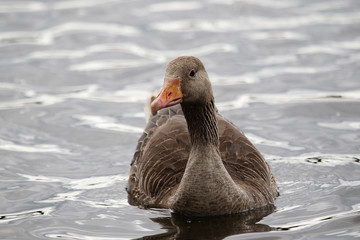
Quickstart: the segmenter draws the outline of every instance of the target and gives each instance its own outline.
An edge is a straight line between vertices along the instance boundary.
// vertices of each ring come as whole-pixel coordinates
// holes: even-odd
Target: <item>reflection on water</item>
[[[279,0],[275,1],[253,0],[150,1],[98,0],[37,0],[33,1],[0,1],[0,239],[7,239],[152,239],[359,239],[360,130],[360,71],[360,2],[356,0]],[[280,195],[275,204],[277,209],[264,209],[234,216],[194,219],[184,218],[167,210],[145,210],[128,205],[125,188],[130,164],[137,141],[145,125],[144,102],[162,83],[167,62],[180,55],[195,55],[203,61],[209,73],[219,111],[241,129],[261,151],[271,166],[279,187]]]
[[[150,236],[146,236],[140,239],[194,239],[222,239],[228,236],[244,233],[273,231],[277,229],[264,224],[257,223],[266,216],[270,214],[276,209],[271,205],[266,207],[235,215],[203,218],[199,218],[185,217],[180,215],[174,214],[170,217],[151,218],[151,220],[161,225],[161,229],[166,229],[166,233],[159,234]]]

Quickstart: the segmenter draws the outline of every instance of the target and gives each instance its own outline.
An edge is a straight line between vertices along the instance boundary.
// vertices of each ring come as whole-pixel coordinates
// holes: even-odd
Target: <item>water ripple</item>
[[[91,115],[93,116],[87,115],[80,115],[73,117],[79,120],[81,121],[75,125],[85,125],[101,129],[109,130],[114,131],[118,131],[128,133],[142,133],[144,129],[120,123],[119,123],[113,118],[105,116],[97,116]]]
[[[164,2],[160,3],[152,4],[147,7],[146,11],[152,13],[162,12],[175,11],[183,11],[196,10],[202,8],[203,8],[204,5],[198,2],[194,2],[188,1],[184,2],[176,1],[170,2]]]
[[[334,123],[328,123],[322,122],[324,123],[318,123],[318,125],[322,127],[335,129],[342,130],[353,130],[360,129],[360,122],[350,121],[342,121],[344,122]]]
[[[215,73],[209,73],[211,79],[211,83],[214,85],[224,86],[227,85],[246,84],[252,84],[260,81],[259,80],[259,79],[255,77],[252,77],[251,74],[247,74],[235,76],[227,76],[219,75]]]
[[[96,84],[79,86],[65,87],[58,89],[61,93],[48,94],[46,93],[39,93],[34,90],[21,85],[15,84],[0,84],[0,89],[3,88],[23,93],[26,97],[13,100],[5,101],[0,102],[0,110],[13,109],[27,107],[43,107],[64,102],[70,99],[80,99],[89,101],[108,102],[124,103],[125,102],[143,102],[150,96],[151,92],[142,90],[131,89],[131,86],[129,85],[124,89],[116,91],[112,91],[102,90]]]
[[[358,205],[354,205],[353,207],[358,209],[356,210],[347,211],[332,215],[326,215],[309,219],[299,221],[295,222],[291,222],[284,225],[281,225],[277,228],[280,230],[297,230],[297,231],[302,229],[315,226],[319,224],[321,224],[325,221],[331,221],[335,219],[347,218],[348,217],[356,216],[360,214],[360,211]]]
[[[264,57],[253,62],[250,64],[259,65],[273,65],[278,64],[291,63],[296,62],[298,58],[294,55],[271,55],[273,56]],[[286,71],[290,72],[289,70]],[[309,71],[310,70],[306,71],[309,72]],[[294,72],[294,69],[293,70]],[[299,69],[298,70],[299,72]],[[304,73],[304,70],[303,71]]]
[[[74,86],[70,92],[62,94],[54,94],[38,93],[34,90],[30,89],[25,89],[27,87],[16,84],[3,84],[5,85],[0,85],[0,89],[2,87],[10,89],[24,93],[26,98],[12,100],[8,101],[4,101],[0,102],[0,110],[9,109],[20,108],[28,106],[39,107],[47,106],[62,102],[67,99],[74,98],[78,98],[83,99],[89,96],[97,90],[97,85],[93,85],[81,86],[76,88],[76,90]]]
[[[310,25],[325,24],[356,24],[360,22],[360,12],[350,12],[346,14],[340,13],[312,14],[304,16],[300,16],[277,18],[269,18],[252,16],[250,17],[241,17],[234,19],[206,19],[186,20],[182,20],[162,22],[156,22],[151,24],[152,28],[159,31],[170,32],[196,32],[200,31],[213,32],[224,32],[245,31],[249,31],[267,29],[267,30],[292,29]]]
[[[45,4],[41,2],[29,1],[10,1],[6,2],[0,2],[0,13],[4,13],[23,12],[34,12],[43,11],[47,9],[47,8]]]
[[[356,181],[351,181],[340,179],[339,178],[340,183],[339,187],[355,187],[360,186],[360,180]],[[358,206],[357,204],[357,209],[360,210],[360,203]]]
[[[343,230],[339,231],[333,233],[329,233],[325,235],[328,236],[335,236],[333,235],[340,237],[347,237],[347,236],[356,238],[360,238],[360,231],[347,232],[346,230]]]
[[[52,153],[67,154],[71,154],[71,151],[67,149],[59,147],[59,146],[52,144],[38,144],[26,145],[18,144],[14,142],[2,139],[0,139],[0,149],[2,150],[19,152],[34,153]]]
[[[146,211],[128,206],[125,187],[128,176],[128,163],[133,153],[131,139],[142,132],[142,120],[134,118],[145,115],[138,107],[143,104],[163,77],[162,67],[170,60],[181,55],[196,55],[211,65],[209,75],[217,93],[225,93],[217,104],[218,109],[233,117],[248,113],[258,126],[246,128],[249,138],[263,149],[278,182],[281,196],[275,202],[277,210],[256,225],[270,225],[272,230],[265,238],[289,239],[303,237],[344,238],[359,237],[358,223],[360,211],[358,202],[360,154],[356,151],[360,122],[356,115],[357,105],[360,101],[360,90],[358,82],[360,55],[360,9],[357,0],[284,0],[268,1],[264,0],[142,1],[107,0],[2,0],[0,4],[1,25],[0,38],[0,67],[4,71],[0,80],[0,149],[2,189],[0,200],[3,210],[0,216],[3,237],[46,239],[89,239],[168,238],[186,238],[194,228],[200,238],[207,238],[199,229],[206,225],[194,221],[183,224],[169,211]],[[301,127],[310,133],[304,137],[290,138],[295,124],[292,119],[300,114]],[[249,107],[269,108],[269,114],[260,120]],[[226,233],[231,236],[238,225],[229,220]],[[229,238],[259,238],[264,235],[259,233],[249,234]],[[95,141],[99,134],[106,140],[102,145]],[[108,114],[115,107],[120,109],[119,114]],[[269,137],[272,129],[281,137]],[[223,221],[210,230],[225,226]],[[170,226],[161,223],[171,221]],[[160,233],[156,236],[143,236]]]
[[[251,5],[259,6],[260,7],[273,8],[277,9],[278,7],[279,9],[286,8],[295,7],[299,5],[299,1],[294,0],[290,1],[283,0],[273,1],[253,0],[209,0],[209,2],[217,4],[220,4],[233,5],[237,3],[243,3]]]
[[[50,213],[54,211],[54,208],[50,207],[46,208],[36,209],[33,209],[29,210],[20,212],[3,214],[0,213],[0,224],[5,223],[7,223],[18,220],[23,219],[41,216],[46,215],[50,215]]]
[[[28,181],[42,183],[52,183],[57,182],[62,183],[64,187],[72,191],[69,191],[55,194],[55,195],[48,199],[42,200],[38,202],[45,203],[53,203],[67,201],[75,201],[80,202],[89,206],[98,208],[109,207],[120,208],[128,205],[127,199],[104,199],[90,200],[87,198],[82,198],[81,195],[86,191],[103,188],[107,188],[112,186],[119,182],[127,181],[127,176],[119,175],[100,176],[78,179],[73,179],[61,177],[54,177],[38,175],[36,176],[24,174],[17,174],[24,178]]]
[[[232,52],[236,51],[236,47],[230,44],[226,44],[222,43],[203,45],[196,48],[180,50],[160,51],[144,48],[134,44],[124,43],[119,44],[100,45],[86,49],[82,52],[84,56],[85,55],[95,52],[110,51],[115,51],[133,54],[142,57],[149,58],[147,59],[138,59],[134,60],[124,59],[105,59],[93,61],[77,64],[70,66],[70,70],[79,71],[92,71],[112,69],[125,68],[141,67],[142,66],[154,64],[164,63],[176,56],[185,55],[195,55],[199,57],[210,54],[214,53],[223,52]]]
[[[346,53],[347,52],[341,49],[340,50],[338,46],[335,47],[327,45],[328,46],[320,45],[310,45],[312,46],[307,46],[299,48],[297,52],[299,54],[316,54],[320,53],[336,55],[342,55]]]
[[[70,1],[59,1],[48,4],[42,2],[36,1],[9,1],[0,3],[0,13],[4,13],[27,12],[36,12],[43,11],[64,10],[82,8],[86,8],[95,7],[106,4],[119,2],[123,2],[123,0],[104,0],[100,1],[96,0],[72,0]]]
[[[311,11],[316,12],[323,11],[336,10],[348,7],[350,3],[342,0],[340,1],[330,1],[307,4],[303,7],[298,10],[301,11]]]
[[[291,67],[277,66],[275,67],[266,67],[258,71],[245,73],[239,76],[233,77],[228,78],[230,79],[224,79],[224,85],[240,83],[252,83],[261,82],[261,79],[268,78],[288,74],[315,74],[324,72],[328,72],[336,70],[337,68],[336,66],[312,67]],[[266,58],[250,63],[255,65],[260,63],[265,64],[270,64],[271,58]],[[284,61],[295,61],[295,59],[290,57],[280,57],[276,60],[279,62]],[[220,81],[215,81],[215,84],[222,85]],[[237,80],[242,79],[242,82]],[[278,64],[275,61],[274,64]]]
[[[74,71],[91,71],[108,70],[112,69],[131,68],[136,68],[148,65],[154,64],[156,63],[155,61],[147,60],[139,60],[117,59],[103,59],[101,60],[91,61],[70,66],[69,70]]]
[[[268,146],[274,147],[288,149],[286,150],[295,151],[302,150],[305,148],[303,147],[291,146],[288,142],[282,141],[276,141],[263,138],[254,134],[248,133],[246,133],[246,136],[255,144],[263,145]]]
[[[63,239],[82,240],[127,240],[130,238],[122,238],[117,236],[111,237],[105,237],[103,236],[99,237],[91,235],[89,234],[94,234],[89,232],[88,234],[80,233],[75,233],[70,231],[68,232],[65,230],[61,230],[61,232],[57,233],[46,233],[45,232],[44,237],[54,239]]]
[[[82,22],[68,22],[41,31],[21,32],[0,32],[0,47],[12,45],[26,44],[27,45],[49,45],[53,44],[55,39],[63,36],[67,34],[76,33],[82,33],[84,32],[94,34],[98,33],[111,35],[134,36],[138,36],[140,33],[138,29],[132,26],[115,24],[110,23]]]
[[[108,199],[110,198],[104,199],[92,200],[86,199],[80,195],[84,193],[84,191],[72,191],[70,192],[58,193],[51,198],[39,201],[41,203],[57,203],[67,201],[79,202],[87,206],[95,208],[123,208],[129,205],[127,199]]]
[[[120,43],[122,44],[99,45],[91,47],[80,52],[76,52],[70,56],[75,57],[81,57],[95,52],[110,51],[115,51],[128,53],[148,58],[149,59],[136,59],[132,60],[126,59],[103,59],[71,65],[69,69],[73,71],[95,71],[113,69],[138,67],[155,64],[164,63],[177,56],[184,55],[195,55],[199,57],[210,54],[220,52],[233,52],[237,50],[233,45],[220,43],[214,44],[204,45],[196,48],[183,50],[159,51],[143,48],[134,44]],[[41,54],[44,56],[50,54]],[[61,55],[65,55],[63,51]],[[39,57],[39,52],[37,55]]]
[[[4,101],[0,103],[0,110],[9,109],[20,108],[31,105],[40,107],[41,106],[46,106],[51,105],[62,102],[63,100],[59,98],[52,95],[44,94],[38,94],[40,95],[32,96],[27,98],[19,99],[8,101]]]
[[[336,65],[348,64],[359,60],[359,55],[353,52],[360,50],[360,40],[358,39],[352,41],[328,41],[322,42],[318,44],[305,45],[296,49],[292,52],[285,55],[273,55],[261,58],[249,63],[256,65],[271,65],[278,64],[293,63],[298,61],[298,55],[327,54],[331,55],[340,56],[344,58],[337,60],[335,65],[327,67],[322,67],[316,68],[321,72],[331,71],[336,69]],[[258,38],[261,40],[272,40],[270,36],[266,34],[262,37]],[[316,69],[309,70],[308,68],[308,72],[312,72]],[[269,71],[265,69],[265,73]],[[298,73],[303,73],[302,71]]]
[[[268,40],[273,40],[271,41],[278,40],[294,40],[298,41],[307,40],[309,37],[303,33],[296,32],[290,31],[270,31],[272,32],[264,31],[256,31],[252,32],[246,33],[243,36],[251,40],[259,41]]]
[[[155,50],[150,48],[146,48],[136,44],[127,42],[120,43],[110,43],[93,45],[81,50],[59,49],[43,51],[37,51],[30,53],[25,56],[18,57],[11,60],[6,60],[5,64],[11,63],[15,64],[27,62],[32,60],[51,59],[77,59],[86,57],[90,55],[112,52],[110,53],[122,53],[134,55],[145,59],[135,59],[131,60],[127,58],[125,59],[105,59],[97,60],[74,64],[69,67],[70,70],[77,71],[91,71],[124,68],[131,68],[154,64],[164,63],[177,56],[184,55],[195,55],[199,57],[215,53],[224,52],[236,52],[237,48],[233,45],[225,43],[219,43],[204,45],[190,49],[174,50]],[[1,41],[1,32],[0,34],[0,43]]]
[[[316,101],[319,102],[328,102],[351,101],[360,101],[360,90],[337,92],[325,92],[308,90],[308,91],[302,90],[304,91],[290,91],[285,93],[271,94],[244,94],[231,101],[221,102],[217,103],[217,107],[221,110],[226,111],[242,108],[248,107],[252,103],[258,102],[265,103],[271,105],[278,104],[301,103],[307,103]]]
[[[136,44],[132,43],[122,42],[124,43],[110,43],[93,45],[86,48],[82,50],[73,50],[65,49],[67,50],[60,49],[44,51],[39,51],[33,52],[23,57],[12,60],[13,63],[20,63],[25,62],[29,60],[36,59],[70,59],[83,58],[90,55],[102,53],[113,52],[131,54],[141,57],[145,58],[154,59],[154,62],[159,61],[165,61],[162,51],[158,51],[151,49],[145,48]],[[135,63],[130,63],[129,66],[133,65]],[[126,61],[130,61],[127,58]]]
[[[35,59],[72,59],[83,58],[95,54],[113,52],[130,54],[149,59],[149,62],[145,62],[146,64],[155,63],[161,63],[167,61],[175,56],[184,55],[191,55],[202,56],[220,52],[236,52],[238,47],[227,43],[220,43],[204,45],[194,48],[178,50],[156,50],[128,42],[124,42],[120,43],[110,43],[93,45],[81,50],[65,49],[59,49],[43,51],[36,51],[28,54],[28,55],[11,60],[12,63],[20,63]],[[325,53],[339,55],[347,54],[351,51],[360,49],[360,40],[355,40],[353,41],[325,42],[321,45],[311,45],[302,47],[298,49],[291,55],[279,55],[271,56],[266,59],[261,59],[256,61],[255,64],[268,64],[272,62],[277,64],[284,63],[293,62],[296,58],[295,54],[308,54]],[[274,34],[271,32],[259,37],[261,40],[271,38],[268,34]],[[131,67],[135,65],[135,62],[127,64]],[[141,65],[143,60],[132,60],[135,61],[139,61],[139,65]],[[125,67],[127,63],[121,63],[120,65]]]
[[[271,161],[283,163],[297,164],[301,163],[310,164],[318,164],[322,166],[327,166],[332,167],[350,164],[351,163],[356,164],[359,162],[360,156],[359,154],[353,154],[352,156],[348,154],[327,154],[314,152],[310,152],[308,153],[302,154],[295,156],[285,156],[287,157],[280,156],[276,156],[267,154],[266,153],[265,158]]]
[[[94,0],[68,0],[66,1],[59,1],[54,3],[50,8],[52,10],[64,10],[77,8],[81,8],[98,7],[99,5],[103,5],[111,3],[123,2],[126,0],[100,0],[102,1]]]
[[[61,177],[52,177],[39,175],[35,176],[24,174],[17,174],[20,176],[27,179],[27,181],[47,183],[59,182],[64,184],[65,187],[70,189],[73,190],[86,190],[103,188],[108,187],[113,185],[117,182],[119,181],[123,181],[127,180],[127,176],[117,175],[101,176],[85,178],[81,179],[73,179]]]

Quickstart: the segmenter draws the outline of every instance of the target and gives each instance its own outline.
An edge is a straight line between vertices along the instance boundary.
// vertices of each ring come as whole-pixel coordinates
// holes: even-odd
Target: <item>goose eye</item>
[[[194,75],[195,77],[195,71],[196,70],[192,69],[189,74],[189,76],[193,77]]]

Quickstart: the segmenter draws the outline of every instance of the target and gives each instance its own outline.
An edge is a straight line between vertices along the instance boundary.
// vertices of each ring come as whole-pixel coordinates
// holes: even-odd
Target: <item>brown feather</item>
[[[127,190],[129,194],[129,202],[134,205],[140,205],[147,207],[169,208],[167,199],[175,192],[182,178],[190,152],[191,147],[190,138],[186,122],[180,104],[172,107],[160,110],[149,122],[144,132],[140,138],[133,159]],[[251,192],[255,199],[260,203],[263,198],[267,202],[272,202],[277,193],[276,184],[268,165],[259,152],[240,130],[232,123],[217,113],[216,117],[218,124],[220,154],[226,169],[234,181]],[[264,196],[272,196],[265,199]]]

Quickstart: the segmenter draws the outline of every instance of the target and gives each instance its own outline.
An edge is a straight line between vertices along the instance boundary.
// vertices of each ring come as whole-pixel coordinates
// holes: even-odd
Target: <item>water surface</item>
[[[0,1],[0,239],[11,239],[199,239],[360,239],[360,81],[360,3],[356,0],[289,0],[267,1],[258,0],[148,1],[97,0],[55,1]],[[260,150],[271,165],[281,193],[275,204],[277,208],[268,208],[236,216],[201,219],[183,218],[166,210],[144,210],[128,205],[125,189],[132,155],[145,124],[143,109],[145,100],[161,86],[167,62],[180,55],[194,55],[203,60],[213,84],[216,103],[221,113],[241,128]]]

